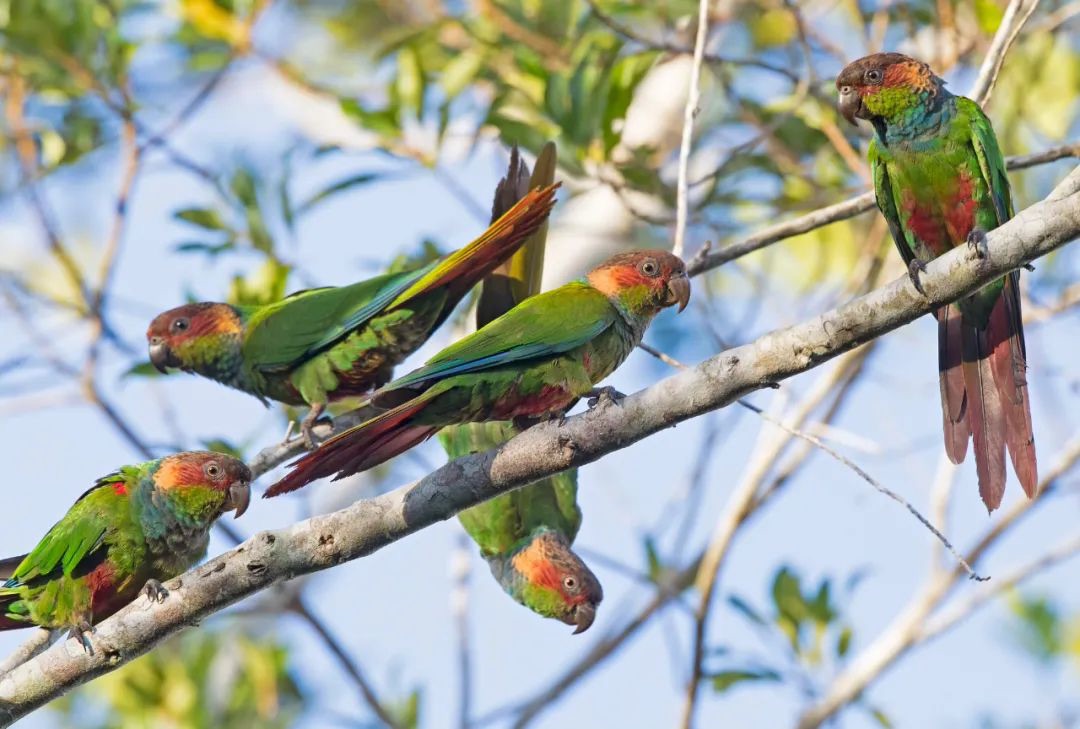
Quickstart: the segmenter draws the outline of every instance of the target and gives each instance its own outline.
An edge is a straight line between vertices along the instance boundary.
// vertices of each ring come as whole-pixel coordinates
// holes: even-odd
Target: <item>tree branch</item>
[[[363,557],[393,542],[482,501],[570,467],[581,466],[685,420],[725,406],[749,392],[810,369],[964,295],[1080,235],[1080,167],[1067,176],[1047,198],[987,235],[988,258],[974,260],[966,246],[930,262],[922,281],[928,297],[920,296],[905,277],[803,323],[764,335],[757,341],[719,354],[625,399],[621,406],[607,405],[567,420],[561,427],[553,423],[533,427],[495,450],[454,460],[414,484],[278,530],[265,532],[169,583],[170,598],[158,605],[140,599],[97,627],[94,655],[87,654],[73,641],[66,640],[0,677],[0,721],[4,727],[74,687],[114,669],[144,653],[166,637],[275,583]]]

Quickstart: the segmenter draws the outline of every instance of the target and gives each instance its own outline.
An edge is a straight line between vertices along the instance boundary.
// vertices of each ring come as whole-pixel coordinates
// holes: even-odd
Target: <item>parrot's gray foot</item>
[[[1034,272],[1036,270],[1034,266],[1030,263],[1026,263],[1021,267],[1030,272]]]
[[[985,259],[990,255],[986,243],[986,236],[985,232],[978,228],[973,228],[966,237],[966,243],[974,258],[979,259]]]
[[[162,603],[169,596],[169,592],[157,579],[149,579],[143,588],[143,592],[151,602]]]
[[[925,297],[927,295],[921,283],[920,278],[921,273],[925,272],[926,268],[926,263],[914,257],[909,263],[908,268],[908,275],[916,291]]]
[[[91,639],[91,635],[96,632],[94,627],[87,619],[81,619],[70,629],[70,636],[78,641],[88,655],[95,655],[94,647]]]
[[[600,404],[621,406],[621,401],[625,399],[626,395],[612,387],[608,386],[595,388],[588,393],[587,405],[590,409],[594,408]]]
[[[313,429],[318,422],[325,408],[325,404],[313,404],[308,414],[301,423],[301,436],[307,449],[314,450],[319,445],[319,441],[313,433]]]

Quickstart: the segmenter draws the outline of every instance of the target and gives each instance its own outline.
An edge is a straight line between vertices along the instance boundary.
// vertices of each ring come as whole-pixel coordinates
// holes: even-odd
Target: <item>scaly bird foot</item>
[[[914,257],[909,263],[908,268],[908,275],[914,287],[918,293],[925,297],[927,295],[920,281],[920,274],[926,271],[926,263]]]
[[[612,387],[608,386],[595,388],[588,393],[587,405],[591,410],[602,403],[609,405],[621,406],[621,401],[625,399],[626,395]]]
[[[325,408],[325,404],[314,404],[311,408],[308,414],[301,423],[301,436],[307,449],[309,450],[315,450],[320,442],[313,433],[313,429],[318,422]],[[330,422],[328,418],[326,422]]]
[[[970,231],[966,239],[966,243],[974,258],[979,260],[985,259],[990,255],[986,243],[986,233],[980,229],[976,228]]]
[[[157,579],[149,579],[143,588],[143,592],[151,602],[162,603],[169,596],[169,592]]]
[[[70,636],[79,642],[87,654],[93,656],[95,652],[93,644],[90,636],[97,631],[94,627],[87,619],[81,619],[70,629]]]

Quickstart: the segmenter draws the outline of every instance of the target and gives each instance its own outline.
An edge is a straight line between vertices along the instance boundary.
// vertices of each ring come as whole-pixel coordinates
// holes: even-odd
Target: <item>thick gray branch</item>
[[[335,512],[305,520],[284,529],[257,534],[247,542],[168,584],[171,595],[162,605],[139,600],[97,627],[95,655],[87,655],[71,640],[66,640],[0,677],[0,725],[5,726],[75,686],[115,668],[144,653],[166,637],[274,583],[362,557],[465,508],[569,467],[583,465],[678,423],[726,405],[742,395],[804,371],[898,327],[1080,236],[1080,172],[1077,168],[1046,199],[987,236],[989,258],[977,261],[964,246],[931,263],[922,280],[929,299],[918,295],[906,277],[798,325],[767,334],[751,344],[726,351],[627,398],[621,406],[609,405],[570,419],[562,426],[553,423],[533,427],[496,450],[455,460],[413,484]]]

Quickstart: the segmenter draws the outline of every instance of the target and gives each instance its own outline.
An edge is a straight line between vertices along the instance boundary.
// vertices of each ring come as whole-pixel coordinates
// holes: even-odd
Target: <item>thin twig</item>
[[[705,45],[707,40],[708,32],[709,0],[699,0],[698,22],[684,116],[678,163],[677,183],[676,220],[672,253],[678,257],[683,255],[688,213],[688,168],[692,145],[694,122],[699,112],[700,92],[700,78]]]
[[[347,652],[327,625],[311,611],[303,600],[298,597],[291,606],[291,611],[299,617],[313,629],[327,648],[359,689],[368,706],[384,725],[393,729],[402,729],[403,725],[390,714],[375,693],[360,667]]]
[[[1007,53],[1026,22],[1039,4],[1039,0],[1012,0],[1004,13],[999,27],[992,41],[975,82],[969,92],[968,96],[984,107],[989,98]]]
[[[922,525],[932,533],[966,571],[971,579],[977,581],[988,581],[989,577],[980,576],[970,566],[942,533],[908,501],[895,492],[881,484],[856,463],[830,447],[814,435],[792,427],[745,400],[739,399],[736,403],[760,416],[765,420],[788,433],[806,441],[823,451],[850,469],[881,493],[905,507]],[[639,348],[675,368],[686,370],[687,366],[666,354],[641,342]]]

